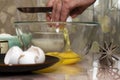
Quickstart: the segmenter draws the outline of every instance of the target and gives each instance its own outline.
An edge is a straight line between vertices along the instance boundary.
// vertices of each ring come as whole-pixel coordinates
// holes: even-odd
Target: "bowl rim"
[[[69,22],[61,22],[57,21],[59,22],[55,22],[43,21],[15,21],[14,23],[15,25],[22,24],[31,24],[35,23],[40,24],[40,23],[44,24],[48,23],[46,24],[56,24],[54,23],[59,24],[76,24],[83,25],[93,26],[97,26],[101,25],[97,22],[92,21],[94,22],[81,22],[77,21]]]

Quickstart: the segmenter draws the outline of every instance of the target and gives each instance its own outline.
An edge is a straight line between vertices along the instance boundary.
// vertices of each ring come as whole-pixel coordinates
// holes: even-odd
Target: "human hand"
[[[94,0],[49,0],[47,4],[47,7],[53,7],[52,13],[50,15],[48,12],[47,16],[47,20],[49,21],[53,20],[51,21],[66,21],[67,17],[70,16],[73,18],[74,18],[80,14],[91,5],[96,1]]]

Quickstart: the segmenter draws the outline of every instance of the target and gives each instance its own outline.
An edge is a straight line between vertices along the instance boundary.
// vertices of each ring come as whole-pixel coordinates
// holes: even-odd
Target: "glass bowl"
[[[96,36],[96,34],[98,27],[98,23],[92,22],[55,22],[37,21],[20,21],[13,23],[15,24],[16,32],[20,40],[24,50],[28,49],[31,45],[39,47],[45,51],[46,55],[51,55],[59,57],[65,60],[65,62],[63,61],[64,64],[70,64],[81,60],[80,57],[81,59],[80,55],[84,55],[88,53],[89,53],[90,49],[91,49],[92,43],[94,40]],[[69,61],[66,61],[67,58],[68,59],[69,57]]]

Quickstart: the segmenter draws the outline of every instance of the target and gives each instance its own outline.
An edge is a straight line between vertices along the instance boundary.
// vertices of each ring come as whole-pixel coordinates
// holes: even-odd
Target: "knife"
[[[20,11],[24,13],[41,13],[52,12],[52,7],[18,7],[17,9]]]

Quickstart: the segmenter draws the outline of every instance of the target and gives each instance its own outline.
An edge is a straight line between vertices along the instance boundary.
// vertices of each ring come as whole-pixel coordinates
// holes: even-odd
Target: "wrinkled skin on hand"
[[[96,1],[94,0],[49,0],[47,4],[47,7],[53,7],[52,13],[50,14],[49,12],[47,15],[47,20],[49,21],[53,20],[51,21],[66,21],[67,17],[70,16],[73,18],[74,18],[80,14],[85,10]]]

